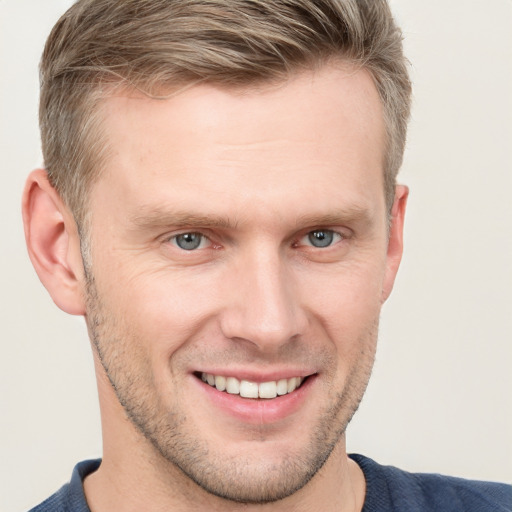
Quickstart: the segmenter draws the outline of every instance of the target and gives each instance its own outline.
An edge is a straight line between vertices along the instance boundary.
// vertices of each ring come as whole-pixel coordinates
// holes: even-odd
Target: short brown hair
[[[100,172],[108,143],[102,132],[98,108],[102,98],[111,94],[112,86],[132,87],[152,95],[188,84],[204,82],[227,86],[247,86],[260,82],[280,80],[301,69],[313,69],[332,59],[344,59],[366,68],[372,75],[382,101],[387,134],[387,147],[384,165],[385,194],[388,207],[392,204],[396,177],[402,161],[409,115],[411,90],[406,61],[403,55],[401,33],[394,21],[386,0],[78,0],[58,21],[47,40],[40,67],[41,83],[40,120],[44,161],[50,180],[80,223],[84,216],[88,189]]]

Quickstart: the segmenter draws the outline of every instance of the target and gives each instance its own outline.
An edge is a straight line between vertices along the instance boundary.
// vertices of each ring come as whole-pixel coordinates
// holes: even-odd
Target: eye
[[[204,248],[209,242],[208,238],[200,233],[194,232],[188,232],[186,233],[182,233],[174,236],[169,240],[172,244],[183,250],[192,251],[200,248]]]
[[[343,239],[342,235],[336,232],[329,230],[319,229],[321,230],[315,230],[310,232],[302,238],[301,243],[304,245],[309,245],[318,248],[325,248],[330,246],[333,244]]]

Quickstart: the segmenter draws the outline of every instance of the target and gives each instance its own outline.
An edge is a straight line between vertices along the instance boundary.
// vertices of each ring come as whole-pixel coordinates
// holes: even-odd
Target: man
[[[345,452],[345,430],[362,397],[373,365],[380,308],[389,295],[400,261],[407,188],[395,184],[404,148],[411,90],[401,47],[401,37],[385,2],[296,2],[88,0],[76,3],[53,29],[42,60],[41,125],[45,169],[32,172],[26,184],[23,208],[29,254],[40,278],[61,310],[86,317],[96,365],[104,441],[103,460],[79,463],[70,484],[34,510],[366,510],[510,510],[510,486],[409,474]]]

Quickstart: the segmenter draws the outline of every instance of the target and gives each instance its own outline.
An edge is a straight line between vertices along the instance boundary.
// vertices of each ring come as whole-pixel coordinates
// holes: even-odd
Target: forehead
[[[263,87],[233,90],[206,84],[194,86],[171,95],[165,99],[151,99],[139,93],[125,92],[108,98],[103,104],[102,117],[110,151],[103,174],[95,186],[111,193],[121,194],[132,201],[134,208],[161,206],[193,192],[197,197],[188,197],[188,203],[203,208],[218,195],[224,196],[223,206],[236,199],[265,202],[267,206],[278,205],[284,194],[297,196],[303,203],[306,184],[312,196],[324,196],[333,188],[364,197],[366,190],[376,186],[381,192],[385,141],[385,133],[381,103],[370,73],[347,66],[327,66],[317,71],[298,74],[284,82]]]

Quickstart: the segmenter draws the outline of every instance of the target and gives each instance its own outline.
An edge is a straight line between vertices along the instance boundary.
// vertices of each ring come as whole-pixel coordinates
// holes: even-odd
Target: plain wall
[[[393,0],[392,6],[404,32],[406,52],[412,63],[415,97],[407,151],[400,181],[411,186],[403,264],[392,297],[384,308],[376,367],[365,399],[348,432],[348,449],[409,470],[446,473],[465,477],[512,481],[512,202],[512,3],[508,0]],[[41,163],[37,122],[37,65],[48,30],[71,2],[62,0],[0,0],[0,220],[1,224],[0,279],[1,350],[0,365],[0,511],[24,511],[49,495],[69,478],[74,464],[82,459],[101,455],[100,423],[91,354],[83,320],[60,312],[43,289],[26,255],[20,212],[20,197],[26,174]]]

